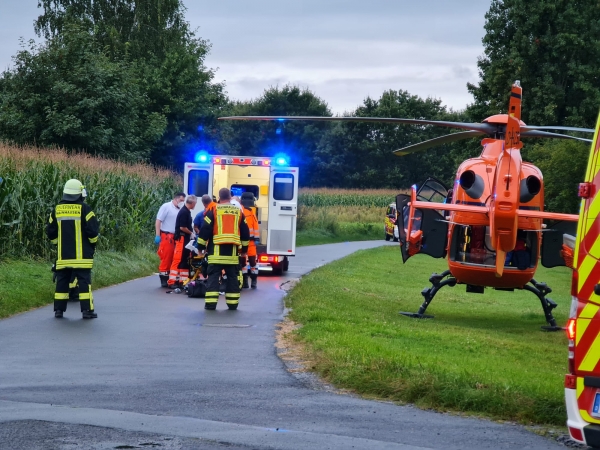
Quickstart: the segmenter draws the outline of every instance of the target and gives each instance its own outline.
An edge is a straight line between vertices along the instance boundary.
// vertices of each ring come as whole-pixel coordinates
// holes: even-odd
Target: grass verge
[[[382,399],[413,403],[420,407],[449,411],[458,411],[529,424],[564,425],[565,417],[563,382],[567,359],[567,342],[564,333],[544,333],[539,330],[545,323],[539,300],[527,291],[502,292],[489,289],[483,294],[466,294],[464,286],[442,289],[427,311],[436,316],[434,320],[415,320],[399,315],[398,311],[416,311],[422,302],[421,292],[432,272],[440,272],[446,268],[445,262],[418,255],[403,266],[397,246],[360,252],[316,270],[304,278],[290,293],[286,301],[292,309],[289,319],[303,325],[293,336],[307,349],[311,367],[327,381],[339,387]],[[542,269],[535,276],[540,281],[548,281],[554,291],[552,297],[559,305],[555,312],[559,325],[565,323],[569,311],[570,271],[566,269]]]
[[[297,231],[296,244],[298,246],[319,245],[324,244],[351,241],[376,240],[379,239],[383,240],[383,225],[372,223],[348,223],[342,222],[336,224],[335,229],[310,228]]]
[[[0,263],[0,319],[25,311],[52,303],[54,295],[54,284],[52,280],[51,264],[46,261],[38,260],[8,260]],[[93,290],[155,273],[158,265],[158,259],[154,251],[141,248],[126,254],[117,252],[103,251],[97,253],[95,257],[94,268],[92,272],[92,286]]]

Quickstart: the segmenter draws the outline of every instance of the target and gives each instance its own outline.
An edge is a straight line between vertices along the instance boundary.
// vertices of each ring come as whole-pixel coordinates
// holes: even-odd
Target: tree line
[[[298,86],[267,87],[261,97],[250,101],[233,101],[227,97],[224,84],[215,82],[213,70],[204,65],[211,44],[194,33],[186,19],[182,0],[38,0],[42,12],[33,26],[45,43],[26,42],[14,57],[13,67],[0,75],[0,139],[18,144],[55,146],[131,162],[145,162],[178,169],[198,152],[253,155],[289,154],[300,169],[302,186],[358,188],[405,188],[432,175],[450,184],[460,162],[481,152],[478,140],[455,143],[400,158],[390,154],[393,150],[445,134],[447,130],[432,127],[362,123],[246,122],[217,122],[217,117],[225,115],[333,115],[325,100]],[[557,0],[553,2],[528,2],[524,0],[493,0],[486,16],[484,51],[478,62],[479,83],[467,85],[474,102],[459,112],[445,107],[441,99],[422,98],[400,89],[390,89],[377,98],[367,98],[351,114],[355,116],[396,117],[477,122],[492,114],[507,112],[509,86],[518,78],[524,88],[523,121],[538,125],[594,127],[600,104],[600,23],[594,19],[600,12],[599,3],[582,0]],[[588,146],[579,143],[529,140],[522,154],[543,170],[549,209],[577,212],[576,190],[586,167]]]

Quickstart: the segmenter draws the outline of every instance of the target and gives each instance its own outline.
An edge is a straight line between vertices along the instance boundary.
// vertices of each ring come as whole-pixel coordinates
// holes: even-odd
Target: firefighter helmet
[[[75,179],[71,179],[66,182],[63,191],[63,200],[68,201],[76,201],[80,199],[80,197],[86,197],[87,195],[85,187],[79,180]]]

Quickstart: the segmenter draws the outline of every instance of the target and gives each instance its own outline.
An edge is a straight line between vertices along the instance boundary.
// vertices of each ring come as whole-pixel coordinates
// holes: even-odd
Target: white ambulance
[[[217,196],[220,188],[229,188],[233,196],[241,197],[244,192],[252,192],[256,199],[257,215],[260,231],[260,245],[257,245],[257,263],[260,270],[272,272],[277,275],[281,275],[283,271],[287,271],[289,266],[289,257],[295,255],[297,206],[298,198],[298,168],[289,166],[289,160],[286,156],[266,157],[252,157],[200,154],[195,156],[195,162],[185,163],[184,178],[184,190],[187,195],[196,195],[199,200],[195,209],[192,213],[193,218],[205,208],[199,198],[203,195]]]

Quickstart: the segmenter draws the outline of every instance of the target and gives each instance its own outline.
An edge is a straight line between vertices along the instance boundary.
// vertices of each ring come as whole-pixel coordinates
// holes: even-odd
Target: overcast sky
[[[201,37],[212,41],[212,50],[206,62],[208,67],[217,68],[216,80],[225,81],[230,98],[244,100],[258,97],[269,86],[291,83],[309,88],[326,101],[334,112],[340,113],[354,109],[368,96],[378,98],[385,89],[401,89],[425,97],[430,96],[442,99],[443,103],[455,109],[463,109],[472,99],[466,89],[466,82],[477,82],[477,57],[483,53],[484,15],[490,5],[490,0],[206,0],[185,0],[188,20]],[[11,57],[19,48],[19,38],[34,39],[33,22],[38,15],[37,0],[0,0],[0,70],[11,66]]]

